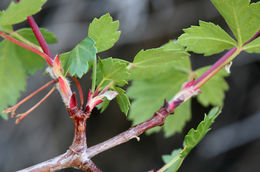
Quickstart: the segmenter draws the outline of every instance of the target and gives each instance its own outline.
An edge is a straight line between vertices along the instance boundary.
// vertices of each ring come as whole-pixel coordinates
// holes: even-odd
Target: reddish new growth
[[[74,80],[78,88],[81,102],[80,107],[78,107],[77,98],[75,92],[72,93],[68,79],[64,75],[58,54],[53,61],[52,56],[47,44],[42,35],[37,25],[33,19],[33,17],[28,17],[28,21],[34,32],[36,37],[40,44],[43,52],[17,40],[1,31],[0,30],[0,35],[6,39],[43,57],[49,66],[48,71],[53,80],[48,83],[24,99],[14,106],[5,110],[4,113],[12,113],[12,117],[14,117],[17,108],[36,94],[51,85],[56,84],[46,95],[43,99],[30,109],[27,112],[17,115],[18,118],[16,122],[18,123],[44,101],[58,88],[59,91],[65,104],[70,117],[74,122],[74,126],[75,130],[74,137],[72,144],[65,153],[54,158],[36,165],[20,171],[52,171],[70,167],[73,167],[88,171],[100,171],[91,160],[92,157],[106,150],[128,141],[131,139],[136,138],[141,134],[151,128],[163,125],[166,118],[169,114],[173,113],[176,108],[191,97],[199,92],[199,88],[234,58],[233,56],[238,54],[241,50],[234,47],[221,58],[206,72],[196,80],[192,80],[184,84],[180,91],[168,102],[165,101],[164,105],[149,119],[106,141],[89,148],[87,147],[86,130],[86,121],[90,116],[93,109],[104,100],[105,97],[110,100],[114,98],[118,93],[109,90],[113,83],[110,84],[100,91],[100,85],[93,92],[89,91],[88,94],[88,98],[85,107],[83,106],[84,102],[84,98],[81,86],[77,79],[73,77]],[[255,39],[260,34],[259,30],[249,41],[244,44],[245,45]],[[133,64],[128,69],[134,68]]]

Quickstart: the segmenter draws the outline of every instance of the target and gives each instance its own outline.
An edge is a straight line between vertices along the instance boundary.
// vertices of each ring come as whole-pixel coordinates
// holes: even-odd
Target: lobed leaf
[[[70,75],[79,77],[80,78],[90,69],[93,64],[93,61],[96,60],[96,54],[97,50],[94,45],[95,42],[91,39],[91,38],[87,37],[77,45],[72,51],[65,53],[62,54],[60,59],[61,59],[63,66],[64,72],[65,74],[69,73]]]
[[[130,65],[131,69],[131,79],[146,79],[154,77],[161,74],[166,73],[171,69],[176,69],[182,71],[189,72],[190,67],[189,54],[187,53],[183,50],[179,50],[161,47],[161,48],[152,49],[146,50],[142,50],[136,55],[132,64]]]
[[[253,41],[243,47],[244,50],[249,53],[260,53],[260,37],[257,38]]]
[[[95,47],[97,48],[97,52],[102,52],[111,48],[118,40],[120,36],[120,31],[118,31],[119,25],[119,21],[113,21],[113,20],[109,13],[108,13],[98,18],[100,19],[95,18],[91,23],[89,27],[88,33],[89,37],[93,39],[95,42]]]
[[[167,163],[158,171],[162,172],[166,171],[167,172],[176,172],[179,168],[184,160],[192,149],[203,139],[210,129],[210,127],[221,112],[221,109],[217,107],[214,108],[210,110],[209,115],[205,114],[203,122],[202,120],[195,131],[195,129],[191,129],[185,137],[183,147],[184,145],[184,148],[175,150],[170,154],[172,155],[163,155],[162,158],[165,163]]]
[[[120,59],[112,58],[110,58],[112,57],[101,60],[101,58],[98,63],[97,74],[97,82],[98,86],[100,84],[103,86],[105,86],[111,82],[113,82],[113,85],[122,85],[126,84],[129,78],[129,72],[127,68],[129,62]]]
[[[260,28],[260,2],[250,4],[250,0],[211,0],[214,5],[223,17],[232,31],[238,42],[239,47],[240,46],[252,37]]]
[[[236,46],[236,41],[229,36],[222,28],[217,25],[213,23],[209,22],[200,21],[198,26],[192,26],[189,28],[184,30],[185,33],[181,35],[178,39],[178,43],[186,47],[188,51],[191,51],[197,53],[203,54],[207,56],[221,52],[226,49],[229,49]]]
[[[3,26],[11,25],[19,23],[25,20],[26,20],[27,17],[32,15],[40,11],[41,9],[41,8],[46,1],[47,0],[22,0],[21,2],[17,3],[11,2],[11,3],[6,10],[2,11],[0,15],[0,25]]]
[[[133,121],[133,125],[137,124],[146,120],[152,116],[163,104],[164,100],[169,100],[180,90],[181,86],[184,82],[188,80],[188,74],[181,72],[177,70],[173,69],[174,70],[169,71],[163,75],[159,75],[153,78],[144,80],[134,80],[132,84],[128,89],[127,94],[133,101],[130,110],[129,119]],[[183,109],[181,107],[180,111],[176,111],[173,118],[166,119],[166,123],[168,123],[164,126],[164,131],[166,131],[166,136],[169,136],[181,130],[186,121],[190,118],[190,109]],[[180,125],[172,127],[169,125],[176,123],[176,119],[181,120],[178,121]],[[189,102],[187,104],[182,107],[189,108]],[[152,131],[157,131],[160,129],[159,127]],[[180,112],[184,112],[186,114],[177,114]]]
[[[197,98],[200,103],[204,106],[208,106],[211,105],[215,106],[219,106],[223,105],[223,101],[225,96],[225,91],[229,90],[228,89],[228,85],[225,80],[224,77],[228,76],[229,74],[223,69],[220,71],[207,81],[200,89],[202,93],[198,94]],[[209,66],[206,66],[195,71],[196,76],[200,76],[209,69]]]
[[[203,139],[210,129],[211,124],[212,125],[214,121],[221,112],[221,109],[217,107],[215,107],[209,112],[208,117],[205,113],[204,119],[198,126],[196,130],[195,129],[191,129],[185,137],[184,142],[184,149],[181,153],[181,157],[186,157],[191,150]]]

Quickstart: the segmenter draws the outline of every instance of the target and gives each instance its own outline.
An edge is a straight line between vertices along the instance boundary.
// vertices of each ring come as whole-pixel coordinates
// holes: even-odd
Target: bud
[[[70,90],[69,84],[65,77],[58,77],[59,84],[58,85],[59,91],[63,99],[63,100],[67,107],[68,105],[69,107],[71,97],[72,95],[71,88]]]
[[[60,64],[59,54],[57,54],[54,60],[53,65],[53,72],[56,77],[63,76],[63,69],[61,63]]]

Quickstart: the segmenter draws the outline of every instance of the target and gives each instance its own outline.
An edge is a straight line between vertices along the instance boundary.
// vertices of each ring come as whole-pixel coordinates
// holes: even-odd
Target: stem
[[[244,46],[251,42],[255,39],[260,35],[260,29],[253,37],[243,44],[243,46]]]
[[[240,53],[242,49],[234,47],[230,50],[223,56],[213,65],[203,74],[194,82],[194,87],[196,91],[198,89],[205,83],[221,69],[230,62]]]
[[[53,57],[51,52],[46,41],[43,36],[37,24],[32,16],[28,16],[30,17],[27,17],[27,20],[33,31],[39,43],[42,48],[43,52],[47,54],[49,57]]]
[[[83,107],[84,101],[84,97],[83,93],[82,88],[77,78],[76,77],[72,77],[72,78],[74,81],[78,89],[80,97],[81,107]]]
[[[15,105],[15,106],[9,108],[5,110],[4,109],[4,113],[8,113],[12,112],[12,116],[13,118],[15,114],[14,114],[16,109],[21,105],[30,99],[35,95],[43,90],[49,86],[57,82],[57,80],[53,80],[49,82],[34,92],[30,94],[30,95],[26,97]]]
[[[52,67],[52,60],[48,55],[43,52],[41,52],[41,51],[26,44],[8,35],[1,31],[0,32],[0,36],[1,36],[9,41],[14,43],[19,46],[29,50],[41,56],[49,65],[50,66]]]
[[[91,92],[94,94],[96,83],[96,67],[97,63],[96,65],[97,61],[96,63],[96,57],[94,60],[92,74],[92,83]]]
[[[55,85],[45,96],[43,99],[42,99],[36,104],[34,106],[24,113],[17,115],[18,119],[16,120],[16,124],[18,124],[27,116],[41,104],[55,91],[56,87]]]

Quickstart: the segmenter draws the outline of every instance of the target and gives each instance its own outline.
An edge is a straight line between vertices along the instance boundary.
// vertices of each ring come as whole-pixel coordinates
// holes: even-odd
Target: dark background
[[[102,57],[113,57],[122,58],[130,61],[140,49],[144,49],[157,47],[167,42],[171,39],[175,39],[182,33],[181,29],[198,24],[198,20],[211,21],[218,24],[230,33],[230,31],[209,0],[54,0],[49,0],[42,11],[34,17],[39,25],[46,28],[55,33],[60,43],[51,46],[53,54],[69,51],[87,35],[88,25],[92,19],[108,12],[116,19],[120,20],[120,29],[122,33],[120,40],[112,49],[102,54]],[[179,171],[184,172],[254,172],[259,171],[260,153],[260,70],[260,55],[243,53],[234,61],[231,71],[231,77],[227,78],[230,88],[226,95],[223,112],[217,119],[211,131],[205,138],[190,154],[184,162]],[[6,172],[19,170],[51,158],[65,152],[72,142],[73,136],[73,123],[69,118],[59,95],[57,92],[32,113],[19,125],[15,125],[14,118],[7,121],[0,119],[0,171]],[[140,142],[133,140],[102,153],[93,158],[94,162],[104,171],[121,172],[138,172],[159,168],[163,165],[161,154],[170,154],[173,149],[181,147],[185,133],[192,127],[196,127],[203,118],[203,114],[211,108],[203,108],[194,98],[192,102],[193,117],[191,121],[187,123],[183,134],[178,134],[166,139],[162,133],[153,134],[149,136],[142,134]],[[88,146],[93,145],[110,138],[129,128],[131,124],[120,111],[116,103],[112,103],[102,115],[96,109],[87,123]],[[27,91],[22,93],[22,97],[26,96],[50,80],[49,76],[44,76],[41,71],[28,79]],[[219,54],[212,57],[205,57],[192,54],[193,69],[213,63],[223,54]],[[46,94],[46,90],[21,107],[17,112],[23,112],[33,105]],[[90,85],[89,74],[81,80],[84,90],[88,89]],[[9,4],[10,0],[0,0],[0,9],[4,9]],[[15,27],[28,27],[26,22]],[[78,171],[73,169],[66,169],[65,171]]]

